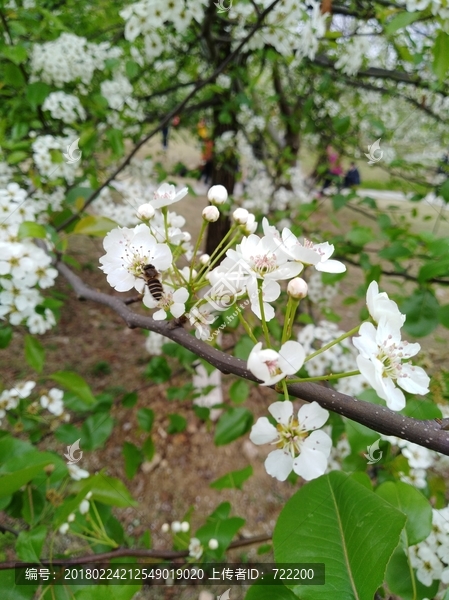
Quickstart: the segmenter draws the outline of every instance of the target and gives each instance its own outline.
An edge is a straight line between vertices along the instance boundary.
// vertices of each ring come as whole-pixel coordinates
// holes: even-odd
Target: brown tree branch
[[[314,383],[306,382],[288,385],[289,395],[310,402],[315,401],[324,408],[360,423],[382,434],[396,436],[449,456],[449,431],[442,429],[440,424],[433,420],[419,420],[399,414],[385,407],[369,403]],[[258,382],[257,378],[247,369],[246,361],[231,356],[199,340],[181,327],[173,327],[172,322],[156,321],[150,317],[137,314],[129,309],[121,298],[94,290],[84,283],[81,278],[70,270],[67,265],[59,261],[55,265],[59,272],[71,285],[79,299],[89,300],[109,307],[117,313],[130,328],[141,328],[156,332],[172,340],[205,360],[225,374],[233,374],[247,380]]]

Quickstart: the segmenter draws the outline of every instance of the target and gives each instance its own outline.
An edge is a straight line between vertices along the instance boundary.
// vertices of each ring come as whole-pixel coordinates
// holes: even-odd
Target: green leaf
[[[341,194],[337,194],[332,197],[332,202],[334,210],[337,211],[342,208],[350,201],[350,197],[346,195]]]
[[[246,335],[242,335],[238,341],[235,347],[234,353],[235,357],[246,361],[248,358],[250,353],[254,346],[254,342]]]
[[[18,65],[26,61],[28,55],[27,51],[25,47],[21,45],[15,45],[13,46],[6,46],[3,48],[1,53],[8,59],[12,61],[14,64]]]
[[[92,600],[93,596],[97,600],[111,600],[112,597],[115,600],[132,600],[141,588],[141,584],[124,584],[108,586],[101,585],[89,586],[85,589],[79,590],[79,585],[73,588],[74,592],[73,596],[74,600]],[[64,600],[68,597],[65,595]],[[125,562],[122,558],[122,563]]]
[[[185,430],[187,425],[187,420],[181,415],[174,413],[168,415],[169,420],[169,424],[167,428],[167,433],[172,434],[179,433]]]
[[[41,556],[43,546],[47,533],[47,529],[43,524],[28,531],[21,531],[17,539],[16,546],[16,551],[18,556],[21,561],[38,563]]]
[[[76,373],[68,371],[57,371],[49,377],[61,385],[61,386],[77,395],[83,402],[85,404],[89,406],[94,405],[96,402],[95,398],[88,384],[81,376]]]
[[[420,284],[431,279],[439,277],[447,277],[449,274],[449,257],[444,258],[440,258],[434,261],[430,261],[424,264],[420,269],[418,273],[418,280]]]
[[[132,443],[125,441],[123,447],[122,451],[125,461],[125,472],[128,479],[133,479],[143,461],[142,453],[140,449]]]
[[[426,289],[418,289],[410,296],[403,301],[400,306],[401,312],[405,313],[407,317],[403,327],[406,332],[415,337],[422,337],[427,335],[433,331],[439,324],[439,304],[432,292]]]
[[[4,83],[10,85],[15,88],[23,88],[26,84],[24,76],[22,72],[18,66],[9,62],[4,69],[4,75],[3,77]]]
[[[432,509],[429,502],[422,493],[417,490],[413,486],[400,481],[396,482],[389,481],[382,484],[377,488],[376,493],[407,516],[407,520],[405,528],[407,536],[407,545],[411,546],[416,544],[427,538],[431,531],[432,523]]]
[[[154,356],[150,361],[145,371],[145,376],[150,379],[155,383],[159,384],[164,383],[170,379],[171,375],[171,370],[165,358],[160,356]]]
[[[12,327],[8,326],[10,325],[5,325],[1,324],[0,327],[0,349],[4,349],[8,347],[12,339],[13,331]]]
[[[51,91],[51,87],[45,83],[41,82],[35,82],[28,85],[26,89],[26,98],[34,108],[43,104],[43,103]]]
[[[434,59],[432,64],[434,72],[440,81],[443,81],[449,68],[449,36],[444,30],[440,30],[437,35],[433,51]]]
[[[210,486],[211,488],[221,490],[221,489],[230,488],[242,489],[243,484],[253,473],[253,468],[249,466],[243,469],[235,471],[232,471],[211,483]]]
[[[52,463],[52,459],[48,456],[39,463],[33,465],[19,470],[12,473],[5,474],[0,476],[0,497],[8,496],[12,494],[37,476],[42,474],[45,466]]]
[[[405,408],[401,412],[401,414],[411,417],[415,419],[430,420],[442,417],[441,411],[435,403],[431,400],[424,399],[408,398]]]
[[[336,471],[312,481],[303,486],[285,505],[276,524],[273,539],[275,559],[277,563],[289,563],[324,562],[326,569],[326,581],[324,586],[294,586],[293,591],[304,600],[328,600],[332,598],[343,598],[347,600],[357,600],[374,597],[376,591],[383,582],[385,570],[390,557],[398,544],[406,519],[402,513],[345,474]]]
[[[108,139],[111,146],[112,151],[115,157],[121,157],[124,153],[123,134],[121,130],[115,129],[109,129],[106,133]]]
[[[402,600],[413,600],[427,598],[434,598],[438,591],[440,581],[434,581],[430,587],[425,586],[417,579],[415,573],[412,581],[411,574],[411,567],[408,559],[402,547],[398,546],[393,554],[387,568],[385,579],[390,590]]]
[[[73,230],[73,233],[99,237],[103,237],[110,231],[117,227],[117,223],[114,221],[106,217],[89,215],[77,222]]]
[[[27,363],[37,372],[41,374],[45,360],[45,351],[43,347],[40,343],[36,338],[32,336],[27,334],[25,337],[25,356]]]
[[[154,411],[150,409],[146,408],[140,408],[137,413],[137,420],[140,427],[146,432],[150,432],[152,428],[154,420]]]
[[[20,224],[18,233],[18,237],[22,240],[26,238],[38,238],[45,239],[47,235],[47,232],[44,226],[34,222],[25,221]]]
[[[142,446],[142,451],[146,460],[150,462],[153,458],[155,453],[155,447],[151,435],[149,435],[146,439]]]
[[[231,386],[229,390],[229,396],[232,401],[237,404],[241,404],[241,403],[245,402],[248,397],[249,393],[249,387],[248,383],[241,379],[234,382]]]
[[[126,394],[125,394],[122,399],[122,405],[127,408],[132,408],[136,404],[138,400],[138,396],[136,392],[130,392]]]
[[[28,584],[24,585],[16,584],[16,569],[0,570],[0,588],[2,591],[3,600],[33,600],[37,591],[38,584]],[[17,573],[24,576],[25,570],[20,569]]]
[[[240,528],[245,524],[245,520],[239,517],[232,517],[222,519],[213,514],[208,517],[206,524],[196,531],[196,536],[206,548],[208,543],[211,538],[217,539],[218,547],[213,553],[214,558],[217,560],[224,555],[225,551]]]
[[[362,247],[375,239],[375,235],[373,231],[370,227],[362,226],[354,227],[346,234],[345,239],[353,245]]]
[[[129,491],[123,483],[118,479],[99,473],[89,478],[86,483],[83,480],[73,487],[84,496],[90,491],[92,491],[92,499],[105,504],[120,507],[137,506],[138,502],[134,501]]]
[[[8,153],[7,160],[8,164],[13,165],[17,164],[28,158],[28,153],[23,151],[16,151],[9,154]]]
[[[241,407],[231,408],[221,415],[217,423],[214,440],[215,445],[219,446],[228,444],[249,431],[253,422],[253,415],[248,409]]]
[[[422,12],[409,12],[405,11],[398,14],[391,19],[385,27],[385,31],[387,35],[391,35],[400,29],[406,27],[422,17]]]
[[[439,315],[439,320],[440,322],[444,327],[449,329],[449,304],[440,307],[438,315]],[[1,344],[1,329],[0,332],[0,347],[4,347]]]
[[[104,444],[111,434],[114,427],[114,419],[107,413],[101,412],[90,416],[86,420],[83,424],[81,430],[81,447],[86,450],[90,451],[100,447]]]

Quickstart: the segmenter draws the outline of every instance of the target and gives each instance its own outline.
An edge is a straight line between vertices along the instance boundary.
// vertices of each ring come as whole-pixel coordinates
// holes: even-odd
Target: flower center
[[[275,443],[279,449],[281,449],[290,454],[293,458],[300,454],[302,444],[304,440],[308,435],[307,431],[302,431],[297,420],[292,417],[291,416],[287,424],[278,423],[276,427],[278,432],[279,438]]]
[[[276,257],[273,253],[272,255],[263,255],[251,256],[250,258],[253,263],[253,269],[261,275],[265,275],[266,274],[274,271],[277,267],[277,262]]]
[[[408,342],[401,342],[399,343],[391,342],[392,337],[390,334],[380,347],[377,357],[383,364],[383,377],[388,377],[392,379],[396,379],[400,376],[404,376],[402,372],[402,366],[401,362],[404,357],[404,349]]]

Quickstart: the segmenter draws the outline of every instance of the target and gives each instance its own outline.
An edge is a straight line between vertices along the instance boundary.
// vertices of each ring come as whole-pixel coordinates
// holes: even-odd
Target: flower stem
[[[255,344],[259,343],[258,342],[250,326],[246,320],[244,318],[240,310],[238,313],[238,317],[240,321],[248,335]]]
[[[289,396],[287,382],[285,378],[282,381],[283,392],[284,394],[285,400],[289,400]]]
[[[192,280],[192,274],[194,266],[194,262],[199,248],[201,243],[208,224],[208,222],[204,219],[203,219],[199,235],[198,236],[193,252],[190,268],[189,282],[193,281]]]
[[[344,378],[353,376],[361,374],[359,370],[355,370],[350,372],[337,374],[332,374],[320,376],[312,377],[300,378],[288,379],[287,384],[297,383],[310,382],[319,381],[323,381]]]
[[[299,305],[299,299],[296,299],[289,295],[286,311],[283,331],[281,344],[283,344],[290,339],[292,331],[296,311]]]
[[[264,312],[263,297],[263,280],[257,280],[258,288],[258,294],[259,304],[261,315],[262,327],[268,348],[271,348],[271,342],[269,333],[266,321]]]
[[[345,339],[352,336],[359,331],[360,324],[351,330],[341,335],[341,336],[330,342],[318,350],[314,352],[307,357],[304,362],[308,361],[314,357],[322,353],[333,346],[339,343]]]

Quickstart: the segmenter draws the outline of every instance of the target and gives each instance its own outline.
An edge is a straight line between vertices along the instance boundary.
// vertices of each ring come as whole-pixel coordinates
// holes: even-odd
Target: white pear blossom
[[[152,315],[154,320],[163,320],[167,318],[169,311],[173,317],[178,318],[182,316],[185,312],[185,303],[189,297],[189,291],[185,288],[179,288],[173,292],[170,290],[165,290],[160,300],[156,300],[147,289],[143,301],[143,302],[147,307],[152,308],[158,307],[160,309]]]
[[[187,195],[188,191],[187,187],[182,188],[180,191],[176,192],[176,189],[174,185],[166,183],[163,183],[154,193],[153,199],[150,203],[154,209],[168,206],[177,202]]]
[[[193,537],[190,541],[188,549],[189,549],[189,556],[198,560],[200,559],[203,553],[203,547],[201,544],[200,540],[197,538]]]
[[[331,438],[323,431],[314,431],[324,425],[330,414],[316,402],[300,407],[296,418],[293,413],[293,404],[289,401],[280,401],[271,404],[268,410],[277,423],[276,427],[265,417],[260,417],[252,428],[250,436],[251,441],[258,445],[270,443],[278,448],[269,454],[265,462],[267,473],[280,481],[285,481],[292,470],[306,480],[311,480],[325,473],[332,444]]]
[[[327,242],[315,244],[309,240],[305,239],[302,245],[295,235],[288,228],[284,228],[282,232],[282,239],[285,250],[292,259],[306,265],[313,265],[318,271],[330,273],[341,273],[346,271],[346,266],[339,261],[330,259],[335,247]]]
[[[64,411],[64,405],[62,399],[64,394],[62,390],[55,388],[51,388],[47,395],[42,395],[40,399],[41,407],[49,409],[47,410],[56,416],[62,415]]]
[[[305,352],[303,347],[300,343],[293,341],[288,341],[282,345],[279,352],[272,349],[262,349],[262,343],[260,342],[255,345],[248,358],[247,367],[255,376],[264,382],[260,385],[269,386],[273,385],[282,379],[287,375],[293,375],[302,367],[305,357]]]
[[[419,394],[423,395],[428,393],[430,379],[422,368],[401,362],[416,355],[420,349],[420,344],[401,341],[400,329],[393,324],[383,315],[376,329],[372,323],[363,323],[359,330],[359,337],[353,338],[353,343],[359,352],[357,363],[360,372],[374,389],[380,398],[384,399],[391,410],[399,411],[405,407],[405,397],[402,391],[396,387],[395,383],[409,393]]]
[[[89,472],[79,467],[75,464],[67,464],[67,466],[69,473],[70,477],[76,481],[87,478],[90,476]]]
[[[387,293],[379,291],[378,285],[376,281],[372,281],[367,289],[366,298],[367,307],[370,315],[377,324],[383,316],[388,317],[389,322],[401,328],[404,323],[406,318],[400,311],[396,303],[388,297]]]
[[[118,291],[124,292],[134,288],[141,292],[145,284],[142,278],[144,265],[152,264],[158,272],[166,270],[171,266],[173,258],[170,248],[165,244],[157,242],[147,225],[142,223],[134,228],[117,228],[111,231],[106,235],[103,245],[107,253],[100,258],[101,268],[107,274],[107,282]]]

